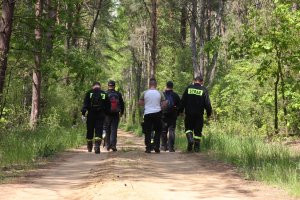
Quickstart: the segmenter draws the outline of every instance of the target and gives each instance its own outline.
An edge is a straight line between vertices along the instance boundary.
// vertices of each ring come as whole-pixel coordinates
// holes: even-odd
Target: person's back
[[[170,150],[168,151],[172,152],[175,152],[174,143],[175,145],[175,136],[176,122],[178,114],[178,110],[180,105],[180,98],[177,93],[173,91],[173,82],[169,80],[166,84],[166,90],[164,91],[164,95],[166,99],[166,105],[163,111],[162,122],[163,120],[162,137],[161,135],[162,143],[162,147],[164,151]]]
[[[86,137],[87,141],[87,147],[89,152],[93,151],[92,150],[93,144],[93,139],[95,139],[95,153],[98,154],[100,153],[100,146],[102,138],[103,125],[105,117],[105,113],[107,113],[109,109],[109,103],[107,95],[102,89],[101,91],[101,86],[99,82],[95,82],[93,85],[93,89],[88,91],[85,96],[85,97],[83,105],[81,112],[84,119],[87,112],[87,133]],[[94,135],[94,131],[95,133],[95,138]]]
[[[153,128],[155,132],[154,137],[154,146],[153,148],[157,154],[158,153],[160,152],[160,139],[162,128],[162,124],[161,119],[162,113],[161,104],[164,104],[165,98],[162,92],[161,92],[156,89],[157,84],[156,79],[152,78],[149,83],[149,89],[143,92],[140,98],[139,103],[139,104],[144,106],[144,128],[145,137],[146,153],[151,153],[152,148],[151,141],[151,135]]]
[[[182,106],[185,110],[185,113],[189,115],[196,115],[201,116],[204,114],[204,110],[206,110],[208,115],[210,116],[211,114],[211,107],[207,89],[199,83],[195,83],[187,87],[182,97]]]
[[[106,145],[108,152],[111,148],[113,151],[117,151],[117,131],[119,123],[120,117],[123,115],[124,111],[124,102],[121,93],[120,93],[115,90],[115,81],[111,80],[108,83],[108,89],[107,91],[108,97],[110,101],[110,112],[107,114],[105,122],[106,136]]]
[[[156,89],[147,89],[142,95],[144,100],[145,108],[144,114],[146,115],[147,114],[159,112],[161,111],[161,103],[162,93],[160,92]]]
[[[200,149],[200,140],[202,135],[203,123],[203,118],[204,110],[206,110],[207,116],[210,117],[212,112],[212,109],[207,89],[202,85],[203,81],[203,77],[199,76],[194,79],[194,84],[188,86],[182,96],[180,112],[181,114],[185,109],[185,128],[186,136],[188,141],[188,145],[187,150],[191,152],[194,144],[194,151],[199,153]]]

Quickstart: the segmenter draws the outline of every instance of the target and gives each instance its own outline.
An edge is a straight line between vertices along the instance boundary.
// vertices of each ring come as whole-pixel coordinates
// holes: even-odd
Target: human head
[[[98,82],[94,82],[92,86],[93,89],[99,88],[100,89],[101,88],[101,84]]]
[[[149,87],[152,87],[156,88],[157,84],[157,82],[155,78],[150,78],[149,83]]]
[[[166,84],[166,88],[169,89],[173,89],[173,82],[172,81],[168,81]]]
[[[110,89],[114,89],[115,87],[115,81],[111,80],[108,82],[108,88]]]
[[[203,83],[203,76],[199,75],[201,76],[196,76],[194,79],[194,83],[204,84]]]

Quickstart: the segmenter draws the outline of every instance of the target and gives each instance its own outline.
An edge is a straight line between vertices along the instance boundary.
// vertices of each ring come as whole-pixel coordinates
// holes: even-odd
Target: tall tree
[[[190,36],[191,40],[190,43],[192,54],[192,60],[194,72],[194,77],[199,76],[200,74],[200,73],[197,61],[197,53],[196,36],[196,32],[197,14],[197,0],[192,0],[192,9],[191,13],[190,28]]]
[[[42,76],[41,72],[42,60],[42,27],[41,29],[42,16],[44,1],[45,0],[37,0],[35,6],[35,17],[36,17],[35,21],[36,23],[34,32],[35,34],[35,47],[34,58],[35,64],[32,76],[32,104],[31,111],[30,124],[31,128],[35,128],[37,124],[40,112],[41,87],[41,82]]]
[[[152,6],[151,20],[151,24],[152,30],[151,28],[152,34],[152,39],[151,54],[150,77],[154,77],[156,73],[156,69],[157,45],[157,0],[151,0]]]
[[[0,20],[0,103],[2,100],[2,98],[5,81],[6,71],[7,67],[8,55],[12,30],[13,24],[13,20],[15,4],[15,0],[3,0],[2,3],[2,16]]]

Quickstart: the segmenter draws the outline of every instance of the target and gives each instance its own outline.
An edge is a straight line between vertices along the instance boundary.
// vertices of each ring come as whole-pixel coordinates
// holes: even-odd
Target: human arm
[[[183,94],[181,99],[178,112],[179,114],[183,113],[184,110],[186,105],[187,97],[188,93],[188,89],[187,87]]]
[[[121,112],[120,110],[121,117],[124,113],[125,107],[125,104],[121,93],[119,93],[120,106]]]
[[[209,119],[212,113],[212,108],[208,92],[206,89],[204,96],[205,95],[204,99],[205,103],[204,101],[204,107],[206,111],[207,115],[207,116]]]
[[[84,101],[83,104],[81,111],[82,115],[85,116],[87,111],[89,110],[90,104],[90,94],[88,91],[85,95]]]
[[[144,99],[145,93],[144,91],[141,95],[139,100],[138,103],[140,106],[144,106],[145,104]]]

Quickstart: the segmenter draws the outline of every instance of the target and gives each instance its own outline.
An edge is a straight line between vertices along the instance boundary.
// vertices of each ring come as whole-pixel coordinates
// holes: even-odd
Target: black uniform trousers
[[[203,122],[203,115],[186,114],[185,117],[185,131],[192,131],[194,134],[194,138],[199,139],[197,138],[202,136]]]
[[[89,111],[87,117],[87,132],[86,139],[88,140],[92,140],[94,137],[95,135],[95,140],[102,140],[103,125],[105,120],[105,114],[102,112],[95,112]]]

